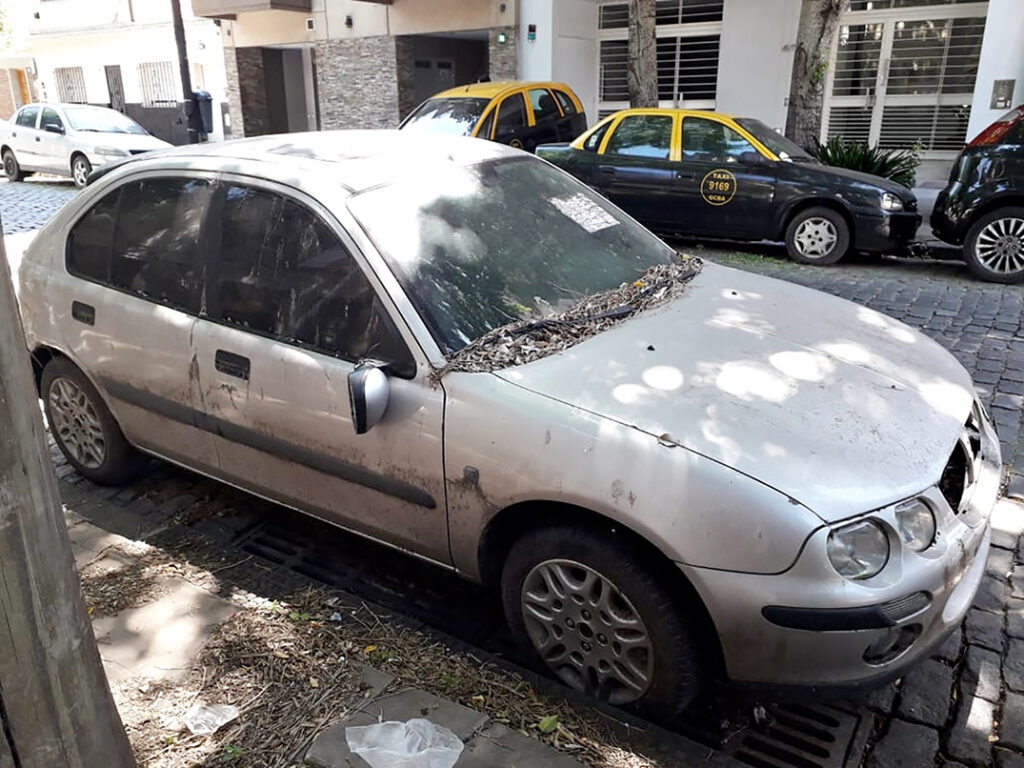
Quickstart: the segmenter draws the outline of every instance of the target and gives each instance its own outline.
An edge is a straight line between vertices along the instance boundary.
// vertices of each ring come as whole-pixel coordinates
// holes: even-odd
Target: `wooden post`
[[[85,607],[71,550],[30,367],[3,242],[0,237],[0,768],[134,768],[136,763],[111,695]]]

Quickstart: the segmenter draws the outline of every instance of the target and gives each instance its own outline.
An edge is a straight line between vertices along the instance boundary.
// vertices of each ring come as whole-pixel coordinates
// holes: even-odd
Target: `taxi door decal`
[[[700,189],[702,198],[709,204],[715,206],[722,206],[728,204],[734,198],[738,185],[737,180],[733,173],[725,169],[714,169],[706,174],[701,182]]]

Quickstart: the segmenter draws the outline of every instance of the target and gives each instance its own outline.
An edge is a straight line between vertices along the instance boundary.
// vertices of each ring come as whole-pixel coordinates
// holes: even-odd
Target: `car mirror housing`
[[[356,434],[365,434],[381,420],[388,406],[390,388],[388,378],[380,364],[368,361],[362,363],[348,375],[348,386],[352,420]]]
[[[767,158],[758,152],[754,151],[747,151],[739,155],[739,160],[745,164],[754,165],[761,165],[766,163]]]
[[[49,132],[63,135],[65,132],[64,128],[61,126],[53,124],[47,124],[44,128],[45,131]]]

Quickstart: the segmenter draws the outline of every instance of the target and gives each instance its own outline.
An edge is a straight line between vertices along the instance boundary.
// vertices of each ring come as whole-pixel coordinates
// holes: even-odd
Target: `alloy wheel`
[[[14,157],[8,152],[3,159],[3,165],[5,174],[8,178],[12,178],[16,172],[16,163]]]
[[[799,224],[794,237],[795,245],[802,256],[813,259],[826,257],[833,251],[838,240],[838,234],[833,223],[824,217],[810,217]]]
[[[1014,274],[1024,271],[1024,219],[1011,217],[994,220],[982,229],[977,237],[975,245],[975,254],[979,263],[992,272],[999,274]]]
[[[80,187],[85,186],[90,171],[87,164],[83,159],[77,158],[73,165],[73,178],[76,184]]]
[[[72,380],[61,377],[53,380],[48,395],[52,423],[50,427],[61,444],[74,459],[83,467],[89,469],[99,469],[106,459],[106,444],[101,424],[96,411],[85,392]]]
[[[566,560],[546,560],[535,566],[525,578],[521,595],[523,616],[531,643],[542,659],[561,680],[571,687],[616,705],[621,705],[636,701],[646,693],[652,682],[654,657],[650,633],[633,605],[609,579],[586,565]]]

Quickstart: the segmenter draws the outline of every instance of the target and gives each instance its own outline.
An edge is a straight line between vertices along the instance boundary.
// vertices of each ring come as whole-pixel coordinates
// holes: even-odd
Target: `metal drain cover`
[[[859,721],[859,716],[833,707],[818,706],[774,704],[765,707],[767,717],[759,724],[750,726],[728,737],[721,749],[730,754],[739,762],[757,768],[843,768]]]

